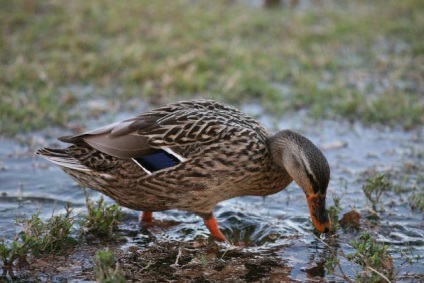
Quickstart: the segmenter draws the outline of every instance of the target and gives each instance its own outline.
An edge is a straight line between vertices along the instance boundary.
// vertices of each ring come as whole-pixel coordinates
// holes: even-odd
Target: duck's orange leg
[[[153,219],[152,215],[153,213],[149,211],[143,211],[141,217],[141,221],[145,223],[151,223]]]
[[[208,218],[204,218],[204,222],[206,226],[210,232],[213,237],[220,241],[227,242],[227,240],[224,235],[223,235],[219,229],[217,221],[215,217],[213,216],[212,216]]]

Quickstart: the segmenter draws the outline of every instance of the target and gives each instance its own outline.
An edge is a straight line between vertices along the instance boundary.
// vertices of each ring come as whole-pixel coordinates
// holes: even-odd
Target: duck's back
[[[122,205],[139,210],[161,210],[176,208],[198,212],[210,210],[218,201],[241,195],[267,195],[285,187],[291,180],[273,164],[267,143],[268,135],[264,127],[252,118],[232,107],[214,101],[198,100],[172,104],[147,112],[129,119],[78,135],[60,138],[64,142],[75,144],[66,149],[41,149],[37,153],[57,164],[82,185],[101,191]]]

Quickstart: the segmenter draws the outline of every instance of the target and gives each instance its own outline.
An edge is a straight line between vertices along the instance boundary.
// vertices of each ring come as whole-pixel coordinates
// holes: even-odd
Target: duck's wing
[[[138,116],[78,135],[58,138],[62,141],[77,144],[85,143],[98,150],[110,155],[121,158],[136,158],[154,153],[159,150],[172,151],[172,154],[183,152],[181,148],[193,145],[209,144],[230,138],[232,134],[243,132],[253,125],[253,120],[248,122],[249,127],[243,124],[249,117],[235,109],[212,101],[193,101],[173,104],[147,112]]]

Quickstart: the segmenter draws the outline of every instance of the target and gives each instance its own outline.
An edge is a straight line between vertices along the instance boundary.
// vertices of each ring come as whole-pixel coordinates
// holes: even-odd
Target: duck
[[[122,206],[134,210],[141,211],[140,221],[146,223],[153,222],[153,212],[175,209],[194,213],[202,218],[212,237],[218,241],[229,242],[219,228],[217,220],[213,214],[215,206],[224,200],[244,196],[266,196],[278,193],[294,181],[304,191],[312,224],[319,233],[330,232],[331,224],[326,207],[326,193],[330,178],[330,168],[326,158],[317,146],[304,136],[292,130],[285,129],[272,134],[256,120],[233,107],[213,100],[189,100],[170,104],[142,113],[137,116],[76,135],[59,137],[58,140],[71,145],[65,148],[40,148],[35,153],[56,164],[66,173],[82,186],[96,190],[109,197]]]

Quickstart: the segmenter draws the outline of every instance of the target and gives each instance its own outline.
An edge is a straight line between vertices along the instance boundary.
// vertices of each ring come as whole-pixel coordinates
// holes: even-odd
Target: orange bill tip
[[[325,208],[325,197],[322,196],[318,194],[312,194],[308,196],[307,197],[307,201],[310,214],[312,222],[317,231],[321,233],[326,233],[330,231],[331,229],[331,222],[329,218],[328,217],[327,212]]]

